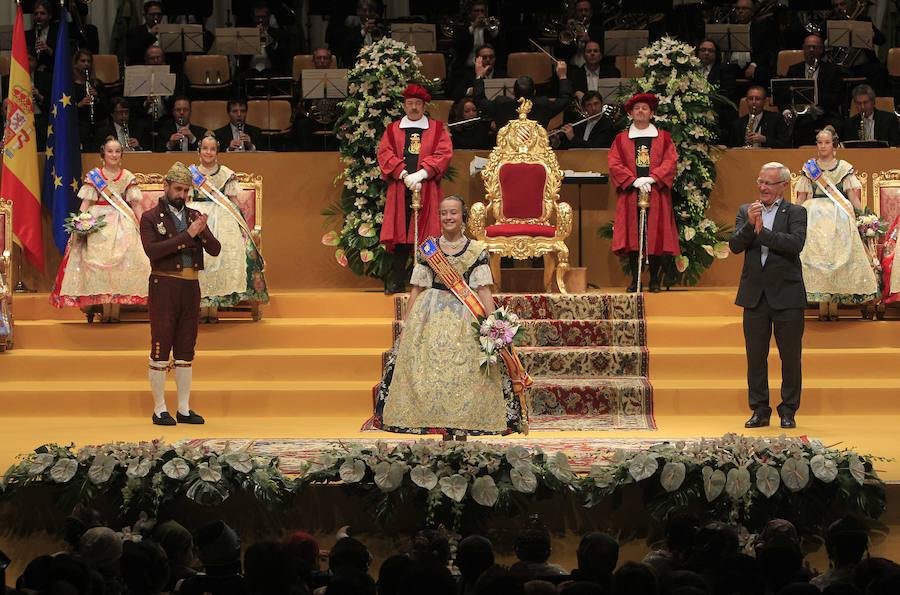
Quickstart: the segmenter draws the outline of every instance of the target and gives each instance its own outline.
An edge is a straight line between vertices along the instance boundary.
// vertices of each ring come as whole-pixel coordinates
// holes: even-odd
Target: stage
[[[338,190],[333,179],[341,172],[337,153],[222,155],[222,162],[235,170],[263,175],[262,242],[272,300],[260,322],[223,317],[219,324],[200,326],[191,406],[207,418],[204,426],[159,427],[150,423],[151,403],[146,368],[149,331],[144,314],[126,317],[121,324],[87,324],[79,310],[51,308],[46,297],[60,257],[49,257],[45,274],[26,267],[24,279],[41,293],[14,295],[15,348],[0,355],[4,430],[0,436],[0,464],[10,465],[16,456],[47,442],[82,445],[119,441],[220,439],[287,439],[361,441],[397,439],[399,435],[360,430],[372,413],[372,387],[380,380],[383,354],[393,342],[395,305],[375,280],[357,277],[334,262],[333,249],[320,244],[328,229],[320,214]],[[874,536],[870,553],[900,560],[900,449],[894,433],[900,421],[900,339],[895,320],[863,320],[857,310],[842,311],[842,321],[826,324],[808,315],[804,340],[804,388],[797,429],[784,432],[778,426],[747,431],[746,379],[740,309],[733,304],[742,257],[715,261],[698,287],[644,295],[639,346],[645,379],[652,387],[652,405],[645,413],[657,429],[532,431],[528,436],[477,439],[491,442],[654,441],[716,437],[731,432],[757,436],[800,435],[891,460],[877,462],[878,475],[887,482],[888,510]],[[288,529],[309,529],[330,546],[334,528],[353,523],[378,560],[397,548],[399,537],[376,529],[360,502],[351,502],[332,485],[307,489],[285,519],[251,507],[244,498],[230,502],[219,512],[240,527],[246,543],[280,536]],[[656,532],[639,510],[608,507],[586,511],[573,501],[536,504],[554,533],[554,559],[573,568],[578,535],[590,530],[615,530],[623,543],[622,560],[642,558]],[[571,236],[572,261],[587,267],[592,296],[621,294],[626,281],[597,228],[613,216],[615,202],[608,187],[585,186],[580,198],[576,187],[564,187],[562,199],[581,204],[583,238]],[[718,163],[719,182],[713,193],[709,218],[730,224],[740,204],[754,199],[756,174],[763,163],[775,160],[795,169],[812,153],[802,150],[724,151]],[[0,549],[14,557],[7,576],[14,578],[33,555],[59,549],[57,537],[39,532],[0,534]],[[458,193],[470,204],[482,196],[481,180],[467,175],[475,151],[459,151],[454,157],[455,179],[444,183],[444,194]],[[880,171],[894,163],[897,149],[841,151],[860,171]],[[606,171],[606,150],[558,152],[563,169]],[[127,155],[124,166],[136,172],[164,172],[179,155]],[[516,522],[500,520],[489,529],[500,546],[500,561],[510,562],[509,538]],[[773,343],[769,361],[773,402],[777,402],[780,363]],[[286,172],[301,168],[306,176],[301,188]],[[189,512],[197,520],[217,513],[193,507]],[[811,555],[820,570],[827,566],[822,550]],[[166,389],[170,407],[176,402],[171,377]],[[85,154],[83,166],[96,167],[96,155]],[[8,501],[3,513],[16,515]],[[56,254],[47,238],[47,255]]]

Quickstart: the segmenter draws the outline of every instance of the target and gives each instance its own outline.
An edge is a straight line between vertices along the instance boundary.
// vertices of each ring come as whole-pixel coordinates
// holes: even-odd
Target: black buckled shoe
[[[172,417],[167,411],[163,411],[162,413],[158,415],[155,412],[152,416],[152,420],[153,424],[157,425],[168,426],[172,426],[176,425],[176,421]]]
[[[770,421],[769,420],[770,416],[763,414],[758,411],[754,411],[753,415],[751,417],[745,424],[745,428],[756,428],[769,426]]]
[[[793,413],[786,413],[781,416],[781,428],[787,429],[791,429],[796,428],[796,422]]]
[[[204,418],[197,414],[193,410],[189,410],[189,415],[184,415],[179,412],[176,413],[176,418],[178,423],[197,424],[204,424],[205,422]]]

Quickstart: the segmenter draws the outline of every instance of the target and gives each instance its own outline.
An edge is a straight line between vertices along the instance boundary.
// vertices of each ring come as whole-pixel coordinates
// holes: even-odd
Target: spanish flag
[[[42,272],[44,271],[44,258],[40,198],[40,188],[32,97],[32,86],[28,68],[28,61],[24,30],[22,8],[19,4],[14,29],[8,91],[7,116],[3,141],[2,176],[0,183],[0,196],[13,202],[13,233],[16,243],[20,245],[28,261]]]

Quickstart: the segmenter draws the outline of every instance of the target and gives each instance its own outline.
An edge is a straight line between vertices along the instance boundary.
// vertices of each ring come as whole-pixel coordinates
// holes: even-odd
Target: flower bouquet
[[[497,309],[487,317],[479,317],[478,321],[472,323],[478,341],[481,348],[482,354],[480,365],[488,370],[492,364],[496,364],[501,350],[508,347],[523,336],[525,330],[518,316],[502,307]]]
[[[856,220],[856,225],[863,240],[873,239],[877,240],[884,237],[888,230],[888,223],[880,219],[878,215],[871,212],[867,206],[864,211],[858,214]]]
[[[105,218],[105,213],[97,217],[90,213],[86,212],[80,213],[70,213],[69,217],[65,219],[64,228],[68,233],[79,235],[88,235],[97,231],[106,225]]]

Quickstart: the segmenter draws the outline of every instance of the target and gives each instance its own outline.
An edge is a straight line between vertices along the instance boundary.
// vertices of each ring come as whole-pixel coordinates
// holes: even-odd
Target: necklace
[[[439,240],[439,245],[442,251],[449,256],[457,257],[463,254],[468,247],[469,239],[463,235],[457,240],[453,241],[447,240],[443,234]]]

